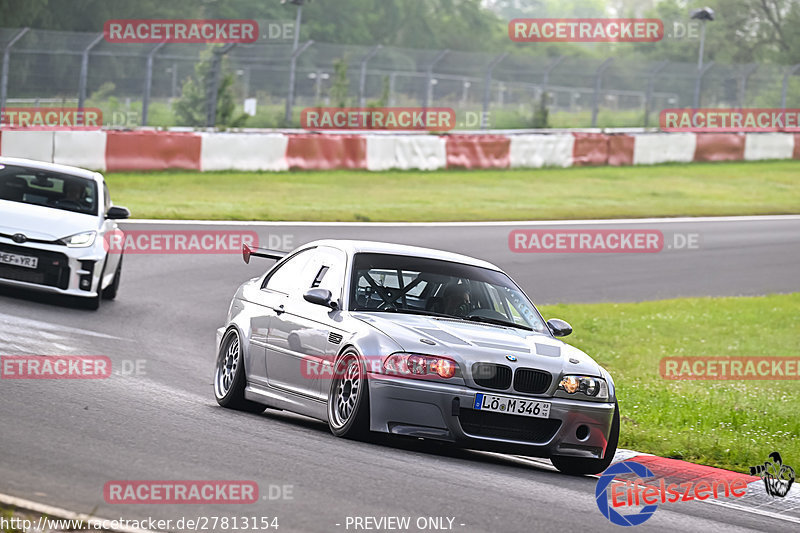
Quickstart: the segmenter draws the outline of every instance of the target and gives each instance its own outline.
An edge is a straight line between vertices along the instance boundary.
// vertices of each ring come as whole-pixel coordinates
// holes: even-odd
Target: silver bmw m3
[[[585,353],[557,339],[572,332],[570,325],[559,319],[544,320],[532,302],[507,274],[491,263],[448,252],[394,244],[361,241],[323,240],[307,244],[290,253],[244,247],[245,262],[255,255],[278,260],[265,274],[241,284],[232,300],[225,325],[218,330],[214,391],[219,405],[257,413],[267,408],[291,411],[326,421],[335,436],[362,438],[373,432],[445,441],[467,448],[549,458],[560,471],[573,474],[599,473],[610,464],[618,444],[619,414],[612,376]]]

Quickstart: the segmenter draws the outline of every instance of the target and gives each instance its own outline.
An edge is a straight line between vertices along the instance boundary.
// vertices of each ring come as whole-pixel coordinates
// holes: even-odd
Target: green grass
[[[279,173],[257,172],[209,172],[175,171],[111,173],[107,177],[115,203],[130,208],[135,218],[344,221],[432,221],[564,219],[666,216],[782,214],[800,212],[800,161],[772,161],[626,167],[577,167],[564,169],[441,171],[432,172],[412,171],[375,172],[338,170]]]
[[[659,373],[659,359],[669,356],[800,356],[799,293],[759,297],[717,298],[692,298],[625,304],[587,304],[542,306],[545,318],[562,317],[574,326],[574,334],[564,340],[588,353],[614,376],[622,418],[620,447],[745,472],[751,466],[764,462],[772,451],[780,451],[785,463],[797,469],[800,465],[800,455],[797,443],[800,438],[800,380],[675,381],[662,379]]]

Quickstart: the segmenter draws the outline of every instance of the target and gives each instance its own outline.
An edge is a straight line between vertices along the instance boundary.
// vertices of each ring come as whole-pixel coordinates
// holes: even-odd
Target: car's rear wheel
[[[236,329],[229,329],[222,340],[217,358],[214,380],[214,390],[216,399],[219,405],[227,408],[256,413],[262,412],[266,409],[264,405],[245,399],[244,392],[246,380],[241,347],[240,337]]]
[[[347,351],[339,358],[336,364],[330,392],[328,399],[328,419],[331,432],[336,436],[356,439],[366,437],[369,433],[369,394],[364,365],[358,354],[353,351]]]
[[[612,463],[618,445],[620,426],[620,417],[618,404],[615,404],[615,409],[611,428],[605,454],[603,459],[598,459],[578,458],[562,456],[552,456],[551,461],[556,468],[564,474],[579,475],[597,474],[602,472]]]
[[[107,288],[102,291],[102,299],[112,300],[116,297],[120,283],[122,263],[123,257],[121,256],[116,269],[114,278],[111,284]]]

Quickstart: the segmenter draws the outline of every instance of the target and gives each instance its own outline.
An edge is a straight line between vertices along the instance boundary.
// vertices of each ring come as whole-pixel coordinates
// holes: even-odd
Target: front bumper
[[[545,419],[480,411],[472,408],[477,393],[495,394],[488,390],[479,390],[459,385],[383,376],[379,374],[368,374],[370,406],[370,429],[374,431],[453,442],[464,447],[496,452],[545,457],[557,455],[600,459],[604,455],[614,413],[615,403],[572,400],[552,397],[542,398],[517,394],[512,395],[551,403],[549,419]]]
[[[7,239],[0,238],[0,252],[38,258],[38,266],[34,269],[0,263],[0,284],[49,293],[82,297],[95,297],[102,288],[101,274],[106,258],[106,252],[101,242],[86,248],[71,248],[62,245],[39,243],[31,243],[17,244]]]

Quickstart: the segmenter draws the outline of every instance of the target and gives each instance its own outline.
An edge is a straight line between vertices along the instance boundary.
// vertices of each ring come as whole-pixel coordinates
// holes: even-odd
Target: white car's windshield
[[[0,200],[5,200],[94,215],[98,214],[97,188],[96,183],[92,180],[70,175],[13,165],[0,165]]]
[[[548,329],[535,307],[504,273],[479,267],[432,259],[384,254],[359,253],[355,255],[351,292],[350,311],[372,311],[426,314],[514,326],[543,333]]]

